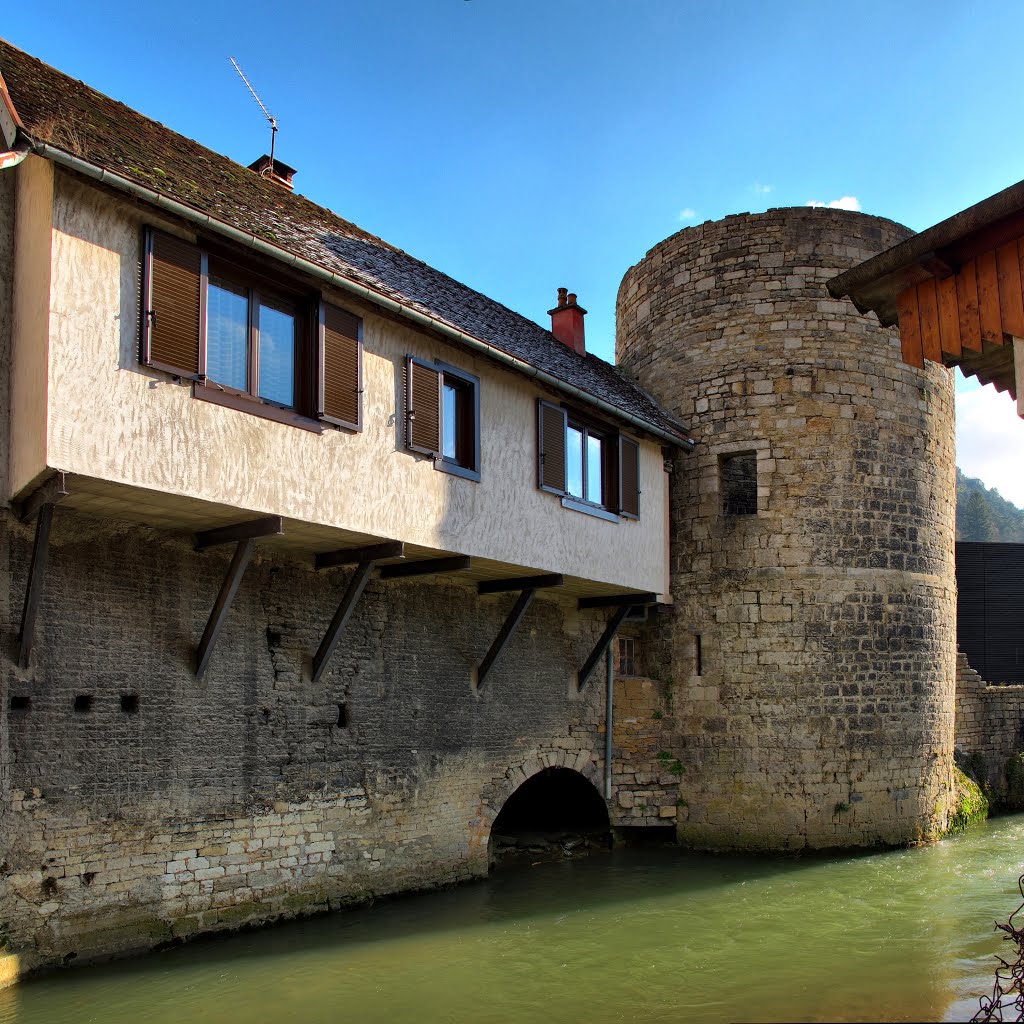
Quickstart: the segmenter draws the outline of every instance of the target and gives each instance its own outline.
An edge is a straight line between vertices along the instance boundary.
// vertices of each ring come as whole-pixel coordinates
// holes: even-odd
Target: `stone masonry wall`
[[[957,657],[957,675],[955,741],[957,750],[966,755],[973,770],[984,775],[996,800],[1006,798],[1008,785],[1006,767],[1009,760],[1024,749],[1024,685],[990,685],[969,665],[966,655],[959,653]]]
[[[332,908],[371,896],[443,884],[486,873],[489,827],[504,801],[522,781],[549,764],[571,767],[602,788],[604,689],[597,675],[579,695],[574,675],[603,628],[606,612],[577,612],[570,601],[535,600],[482,691],[473,691],[469,673],[500,629],[515,594],[479,598],[473,586],[444,582],[372,581],[320,684],[310,683],[309,661],[344,589],[347,570],[319,574],[290,554],[261,546],[242,583],[203,683],[197,682],[188,665],[232,552],[220,548],[197,554],[185,538],[63,511],[57,507],[32,667],[23,673],[4,660],[4,707],[8,722],[13,791],[6,807],[5,887],[0,915],[10,946],[22,954],[23,968],[150,947],[193,934]],[[3,519],[5,599],[20,607],[31,546],[31,529]],[[3,642],[11,645],[18,626],[11,620]]]
[[[672,682],[676,739],[672,751],[684,768],[688,814],[678,827],[681,840],[699,847],[798,848],[905,842],[935,836],[945,827],[952,769],[955,620],[953,557],[954,477],[952,387],[948,371],[934,365],[923,371],[902,364],[896,334],[825,291],[828,278],[906,237],[906,230],[888,221],[842,211],[805,208],[731,217],[682,231],[654,247],[623,279],[617,305],[617,360],[688,425],[698,449],[676,459],[672,493],[672,582],[675,605],[671,652],[658,673]],[[748,453],[757,464],[754,514],[725,514],[720,484],[725,459]]]

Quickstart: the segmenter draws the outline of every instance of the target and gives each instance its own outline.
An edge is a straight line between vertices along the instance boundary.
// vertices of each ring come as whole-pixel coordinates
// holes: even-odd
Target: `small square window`
[[[721,456],[720,461],[720,478],[723,513],[728,516],[757,515],[757,457],[755,451]]]

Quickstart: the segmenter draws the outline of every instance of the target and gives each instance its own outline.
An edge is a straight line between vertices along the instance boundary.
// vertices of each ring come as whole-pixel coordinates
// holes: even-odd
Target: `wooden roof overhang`
[[[830,281],[828,288],[833,297],[849,296],[861,312],[874,311],[883,325],[899,324],[903,360],[922,369],[928,360],[947,366],[959,366],[963,373],[1016,398],[1019,415],[1024,416],[1024,181],[885,251]]]

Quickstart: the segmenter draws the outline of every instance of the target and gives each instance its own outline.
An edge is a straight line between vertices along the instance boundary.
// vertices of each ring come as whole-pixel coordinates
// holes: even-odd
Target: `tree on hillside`
[[[976,490],[972,490],[967,497],[966,505],[960,510],[958,506],[958,531],[965,540],[984,542],[997,541],[1000,536],[988,502],[983,494]]]

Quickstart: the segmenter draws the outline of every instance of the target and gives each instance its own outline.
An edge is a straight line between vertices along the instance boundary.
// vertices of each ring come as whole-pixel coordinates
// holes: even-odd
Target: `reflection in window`
[[[207,301],[208,325],[207,330],[206,374],[209,379],[222,385],[242,391],[247,390],[248,296],[246,290],[237,290],[222,283],[211,280],[208,288]]]
[[[566,458],[566,493],[574,497],[583,498],[583,430],[570,424],[567,429]]]
[[[295,319],[292,315],[262,303],[259,308],[259,346],[258,357],[259,397],[286,406],[292,406],[294,402]]]
[[[588,433],[587,440],[586,491],[585,499],[595,504],[603,504],[603,452],[603,443],[601,438]]]

